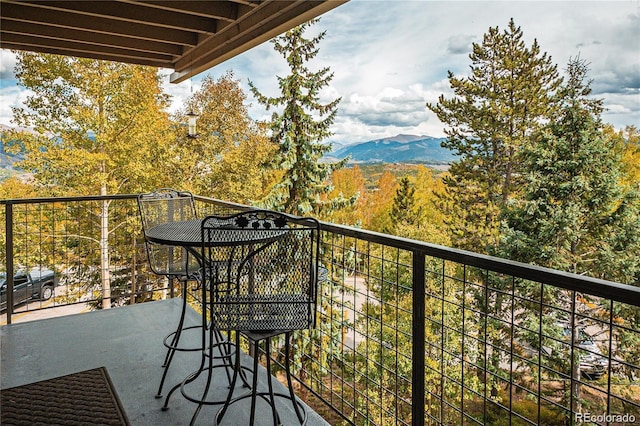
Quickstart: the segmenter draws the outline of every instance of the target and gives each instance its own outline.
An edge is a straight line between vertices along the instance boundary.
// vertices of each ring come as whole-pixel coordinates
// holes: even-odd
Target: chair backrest
[[[258,332],[281,332],[311,328],[315,321],[319,244],[319,222],[311,218],[299,218],[284,214],[265,210],[254,210],[227,216],[207,216],[202,223],[202,232],[204,268],[204,276],[210,291],[212,318],[215,327],[225,330],[238,330]]]
[[[197,219],[195,204],[193,195],[189,192],[179,191],[173,189],[163,188],[149,193],[143,193],[138,196],[138,204],[144,232],[157,225],[171,222]]]
[[[147,236],[147,231],[155,226],[165,223],[197,219],[194,198],[191,193],[167,188],[162,188],[149,193],[143,193],[138,196],[138,205],[142,223],[143,233]],[[159,275],[179,277],[185,277],[197,271],[199,267],[198,261],[183,248],[158,244],[149,241],[145,239],[145,246],[152,271]]]

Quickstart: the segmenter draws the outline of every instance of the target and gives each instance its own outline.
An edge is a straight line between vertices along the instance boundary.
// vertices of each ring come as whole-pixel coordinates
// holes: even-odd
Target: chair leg
[[[157,392],[155,396],[156,399],[162,398],[162,392],[163,388],[169,369],[172,360],[175,353],[175,349],[171,348],[169,348],[167,355],[168,356],[168,360],[166,361],[166,365],[163,365],[164,369],[159,386]],[[177,335],[181,334],[179,330],[176,334]]]
[[[170,363],[169,359],[173,350],[177,345],[179,341],[180,337],[179,331],[181,330],[184,323],[184,319],[186,311],[186,280],[183,286],[182,297],[183,299],[179,324],[175,334],[167,351],[162,367],[167,367],[167,364]],[[169,278],[172,282],[171,288],[173,289],[173,278]]]
[[[214,368],[214,358],[213,349],[215,345],[214,342],[214,337],[215,331],[212,325],[209,328],[209,340],[210,344],[209,347],[208,366],[207,379],[206,383],[205,388],[202,395],[201,401],[193,415],[191,420],[190,425],[194,425],[197,418],[201,410],[208,393],[211,385],[213,372]]]
[[[186,298],[187,294],[186,288],[188,283],[185,281],[182,287],[182,304],[180,318],[178,326],[175,332],[168,349],[162,366],[164,369],[157,393],[156,392],[155,398],[161,398],[164,383],[172,360],[175,353],[176,348],[179,343],[184,323],[187,302]]]
[[[268,386],[268,392],[272,409],[273,425],[279,425],[281,424],[277,410],[276,411],[275,398],[273,388],[272,378],[271,371],[271,356],[270,358],[271,350],[271,338],[267,338],[265,343],[266,359],[267,378]]]
[[[165,411],[169,409],[169,402],[171,397],[176,390],[184,386],[184,383],[190,383],[197,378],[204,367],[205,362],[204,355],[201,359],[201,363],[199,368],[191,375],[184,380],[184,381],[173,386],[169,392],[166,397],[163,405],[161,409]],[[186,288],[186,282],[183,288],[183,315],[186,310],[186,297],[187,293]],[[206,340],[205,336],[206,332],[204,319],[203,321],[202,328],[202,345],[204,345]],[[165,367],[165,375],[168,370],[169,366]]]
[[[232,372],[228,371],[233,368],[233,361],[231,358],[232,348],[232,344],[230,340],[230,335],[227,331],[227,339],[225,339],[221,331],[216,329],[215,332],[216,340],[219,354],[218,358],[224,360],[222,361],[225,366],[225,372],[227,376],[227,380],[230,385],[232,378]]]
[[[255,410],[257,393],[258,377],[258,358],[257,353],[253,360],[253,376],[251,394],[251,401],[250,422],[250,426],[254,426],[255,416]]]
[[[274,391],[273,380],[271,373],[271,337],[265,339],[267,381],[268,391],[259,391],[258,386],[259,364],[258,349],[253,358],[253,377],[250,391],[234,398],[233,396],[238,375],[242,376],[242,368],[240,362],[240,351],[236,349],[236,358],[234,366],[234,374],[231,386],[224,404],[217,413],[215,419],[215,425],[219,425],[230,406],[235,403],[251,397],[250,418],[249,425],[254,426],[256,419],[256,413],[257,399],[260,398],[272,407],[272,418],[274,426],[282,426],[282,422],[276,404],[276,398],[290,399],[300,424],[305,426],[307,419],[306,411],[301,403],[296,398],[293,388],[289,357],[291,345],[290,340],[291,333],[287,332],[285,335],[285,363],[287,379],[287,383],[289,388],[288,394]],[[236,345],[239,345],[239,332],[236,336]],[[258,346],[260,341],[254,343]]]
[[[240,334],[236,333],[235,343],[236,345],[236,351],[234,364],[233,371],[233,376],[231,382],[229,386],[229,391],[225,402],[223,406],[217,413],[215,419],[215,424],[218,425],[222,420],[228,408],[233,397],[233,395],[238,376],[241,372],[242,366],[241,368],[240,351]]]
[[[294,392],[292,384],[291,376],[290,361],[290,332],[285,333],[285,367],[286,371],[287,383],[289,390],[291,401],[297,416],[300,422],[303,423],[304,419],[303,415],[300,411]]]

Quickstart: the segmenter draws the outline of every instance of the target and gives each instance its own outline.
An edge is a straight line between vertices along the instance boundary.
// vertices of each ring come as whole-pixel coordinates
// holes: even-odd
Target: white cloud
[[[16,62],[16,56],[12,52],[8,50],[2,49],[0,52],[0,78],[2,82],[2,87],[4,87],[6,81],[13,79],[13,72]]]
[[[562,73],[570,58],[579,55],[590,63],[594,92],[605,98],[605,104],[611,109],[602,117],[618,127],[637,122],[640,105],[639,82],[640,32],[636,2],[486,2],[447,2],[443,1],[378,3],[352,1],[321,18],[329,33],[338,32],[340,38],[350,37],[342,44],[319,46],[336,74],[334,84],[343,97],[335,141],[354,142],[369,136],[389,136],[395,131],[442,136],[443,128],[434,115],[425,108],[425,102],[436,102],[439,94],[452,95],[446,77],[448,69],[458,75],[468,75],[470,62],[468,57],[472,42],[481,42],[484,33],[491,27],[497,26],[504,30],[512,16],[516,25],[521,27],[528,47],[536,39],[542,51],[549,53]],[[402,95],[389,96],[389,88]]]
[[[472,35],[456,34],[458,35],[451,36],[447,41],[447,51],[451,54],[468,54],[471,50],[472,43],[476,37]]]
[[[190,80],[177,84],[170,83],[170,75],[173,70],[164,69],[160,70],[161,80],[163,89],[171,98],[171,104],[168,111],[173,114],[182,109],[186,100],[190,95],[192,90],[197,92],[199,85]]]
[[[0,124],[9,126],[13,126],[12,121],[13,115],[11,107],[22,107],[28,96],[33,95],[32,91],[22,89],[17,86],[3,86],[0,89]]]
[[[622,105],[612,104],[608,104],[607,109],[609,114],[628,114],[632,112],[633,111],[629,108]]]

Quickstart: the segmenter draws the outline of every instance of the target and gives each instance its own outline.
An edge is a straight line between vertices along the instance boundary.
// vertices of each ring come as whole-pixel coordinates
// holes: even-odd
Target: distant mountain
[[[401,134],[396,136],[343,146],[337,148],[328,156],[335,159],[341,159],[351,155],[351,162],[362,163],[398,163],[405,162],[436,164],[446,164],[454,161],[454,154],[449,150],[442,147],[440,143],[446,139],[426,136],[406,135]]]

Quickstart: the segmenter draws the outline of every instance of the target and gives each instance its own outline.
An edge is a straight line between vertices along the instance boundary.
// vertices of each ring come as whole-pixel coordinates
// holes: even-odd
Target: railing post
[[[412,282],[413,294],[412,349],[413,368],[412,371],[412,426],[423,426],[425,423],[425,358],[425,297],[426,290],[425,285],[425,252],[414,249],[412,262],[413,270],[413,278]]]
[[[13,233],[13,204],[8,200],[5,205],[5,209],[6,227],[5,231],[6,239],[6,308],[7,324],[11,324],[13,311],[14,297],[13,291],[14,283],[13,276],[14,278],[14,256]]]

